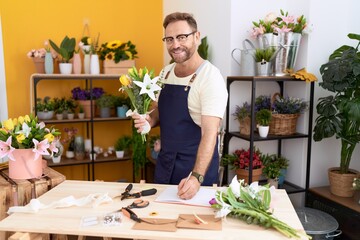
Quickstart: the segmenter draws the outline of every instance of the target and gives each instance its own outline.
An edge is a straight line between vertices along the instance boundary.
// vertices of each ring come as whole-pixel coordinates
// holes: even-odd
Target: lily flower
[[[155,96],[154,91],[158,91],[162,88],[155,83],[158,81],[159,77],[156,77],[152,79],[150,77],[148,74],[145,74],[143,82],[139,81],[134,81],[134,82],[137,86],[141,87],[140,95],[143,94],[148,94],[149,97],[154,101],[156,100]]]
[[[49,147],[50,152],[51,150],[51,155],[52,157],[54,153],[58,153],[59,151],[59,150],[56,145],[57,145],[58,141],[52,141]]]
[[[24,121],[22,124],[22,130],[17,131],[16,134],[22,134],[27,138],[29,135],[31,131],[31,129]]]
[[[11,146],[12,142],[12,136],[9,136],[6,142],[0,141],[0,158],[2,158],[6,156],[8,156],[11,160],[15,160],[15,159],[12,153],[12,152],[16,149]]]
[[[34,139],[33,138],[34,148],[32,151],[35,152],[35,159],[36,159],[41,155],[50,155],[48,151],[47,150],[49,147],[50,146],[47,139],[45,139],[40,142],[38,140]]]

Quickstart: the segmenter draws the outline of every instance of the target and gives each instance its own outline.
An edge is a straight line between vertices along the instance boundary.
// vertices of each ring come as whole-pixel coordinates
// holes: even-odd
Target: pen
[[[192,175],[192,171],[191,171],[185,181],[184,185],[185,185],[191,176]]]

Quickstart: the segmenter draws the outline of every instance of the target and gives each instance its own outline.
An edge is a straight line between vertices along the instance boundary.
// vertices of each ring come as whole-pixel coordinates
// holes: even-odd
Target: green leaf
[[[347,36],[351,39],[358,40],[360,41],[360,35],[358,34],[353,33],[349,33]]]

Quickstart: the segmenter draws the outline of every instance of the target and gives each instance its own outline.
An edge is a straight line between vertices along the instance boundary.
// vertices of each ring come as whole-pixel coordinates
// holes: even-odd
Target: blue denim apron
[[[158,103],[160,125],[161,149],[157,159],[154,179],[155,183],[166,184],[177,184],[192,171],[195,163],[198,149],[201,138],[201,129],[192,119],[189,113],[188,106],[188,96],[190,85],[195,79],[202,67],[208,61],[205,61],[197,70],[189,82],[188,86],[165,84],[161,92]],[[218,176],[219,158],[216,144],[211,162],[204,179],[203,185],[211,186],[214,183],[218,183]],[[166,74],[166,79],[169,74]]]

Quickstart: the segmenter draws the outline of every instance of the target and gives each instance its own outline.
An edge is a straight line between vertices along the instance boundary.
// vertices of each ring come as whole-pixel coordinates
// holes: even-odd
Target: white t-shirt
[[[188,98],[188,106],[190,115],[195,123],[201,127],[201,115],[214,116],[221,118],[223,118],[226,107],[228,94],[226,88],[224,80],[218,69],[213,65],[208,61],[201,69],[193,82],[191,83]],[[162,79],[163,83],[177,85],[181,85],[185,87],[189,82],[193,74],[186,77],[179,77],[175,76],[174,71],[173,63],[169,65],[164,68],[163,77]],[[170,69],[171,71],[165,81],[164,79],[167,74]]]

